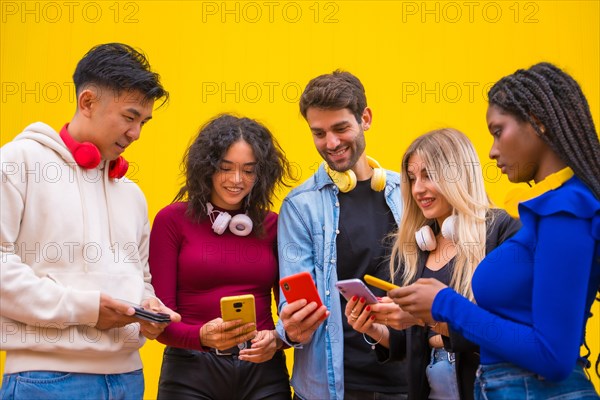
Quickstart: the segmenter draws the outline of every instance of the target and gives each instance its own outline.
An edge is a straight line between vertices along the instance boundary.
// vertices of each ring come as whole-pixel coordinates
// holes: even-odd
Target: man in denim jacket
[[[384,238],[397,228],[401,214],[400,178],[398,173],[381,169],[376,162],[366,156],[364,131],[369,129],[372,119],[372,112],[367,106],[364,88],[359,80],[348,72],[336,71],[311,80],[303,92],[300,102],[300,110],[309,125],[317,151],[325,161],[314,175],[287,195],[281,207],[278,228],[278,243],[281,278],[303,271],[311,272],[324,305],[318,308],[315,303],[306,304],[306,300],[299,300],[289,304],[280,295],[278,333],[285,342],[294,347],[294,368],[291,382],[297,399],[355,399],[363,398],[404,399],[406,391],[405,367],[401,362],[379,364],[370,344],[366,343],[361,334],[353,330],[343,315],[346,302],[335,288],[337,280],[363,277],[366,273],[389,280],[388,250]]]

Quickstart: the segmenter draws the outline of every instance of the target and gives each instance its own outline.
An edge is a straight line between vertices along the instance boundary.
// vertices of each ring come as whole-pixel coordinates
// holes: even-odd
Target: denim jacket
[[[305,182],[290,192],[281,206],[278,224],[278,243],[280,278],[304,271],[310,272],[314,280],[323,303],[330,312],[330,316],[314,333],[309,342],[303,345],[296,345],[291,383],[297,395],[304,399],[344,399],[344,356],[342,322],[343,313],[339,294],[335,287],[337,279],[336,260],[336,240],[340,211],[337,195],[339,191],[325,170],[323,163],[314,175]],[[386,171],[386,180],[385,193],[386,202],[398,225],[401,215],[400,176],[397,172]],[[293,345],[286,337],[281,320],[276,328],[281,339],[289,345]],[[286,305],[285,297],[280,292],[279,311]]]

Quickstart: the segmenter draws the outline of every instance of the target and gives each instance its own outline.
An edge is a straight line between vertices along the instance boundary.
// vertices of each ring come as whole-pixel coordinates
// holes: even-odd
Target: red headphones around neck
[[[73,156],[77,164],[83,168],[88,169],[96,168],[100,163],[102,159],[99,149],[92,142],[77,142],[69,133],[67,129],[68,125],[67,123],[60,131],[60,136],[63,141]],[[110,161],[109,168],[109,177],[112,179],[119,179],[126,175],[129,163],[120,155],[117,159]]]

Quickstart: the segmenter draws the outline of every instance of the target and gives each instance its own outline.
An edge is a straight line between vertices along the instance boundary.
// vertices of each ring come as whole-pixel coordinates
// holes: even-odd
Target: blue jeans
[[[427,367],[426,374],[430,388],[430,392],[429,399],[436,400],[459,400],[459,396],[457,378],[455,368],[455,357],[453,353],[449,353],[443,349],[432,349],[430,363]]]
[[[510,363],[500,363],[489,365],[481,365],[478,370],[475,385],[475,400],[506,400],[510,399],[531,400],[545,400],[556,399],[565,400],[576,399],[600,399],[592,384],[586,376],[581,366],[577,365],[567,379],[559,382],[553,382],[545,380],[535,373],[525,370]]]
[[[142,400],[144,391],[144,377],[141,369],[129,373],[105,375],[47,371],[29,371],[11,374],[5,374],[0,392],[0,398],[4,400],[39,399],[44,400],[84,399],[95,400]]]

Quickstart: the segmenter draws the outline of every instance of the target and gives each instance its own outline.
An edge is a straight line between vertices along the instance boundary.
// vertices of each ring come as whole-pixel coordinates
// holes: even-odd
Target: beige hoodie
[[[142,368],[138,350],[144,343],[137,322],[121,328],[101,331],[94,328],[98,318],[100,292],[138,304],[144,299],[154,295],[148,267],[149,224],[145,199],[137,185],[126,178],[115,180],[109,178],[103,161],[97,169],[86,170],[79,167],[57,133],[51,127],[39,122],[29,126],[11,142],[0,148],[2,178],[0,184],[0,320],[1,328],[0,349],[7,352],[5,373],[33,370],[46,370],[103,374],[128,372]]]

